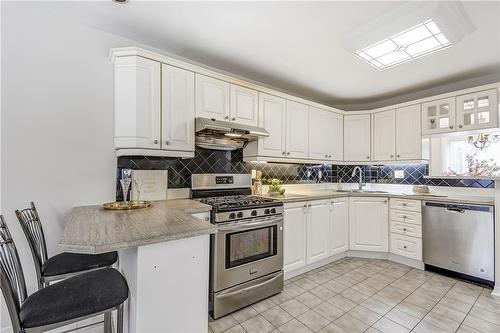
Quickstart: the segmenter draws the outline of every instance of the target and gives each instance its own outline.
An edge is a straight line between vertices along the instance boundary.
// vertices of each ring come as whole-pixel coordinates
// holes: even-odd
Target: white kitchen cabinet
[[[364,161],[362,162],[370,161],[371,156],[370,151],[371,130],[370,129],[370,117],[369,113],[364,115],[344,115],[344,160],[347,161]]]
[[[161,134],[162,138],[161,145],[162,149],[186,151],[194,151],[194,120],[195,116],[194,103],[194,73],[172,66],[162,64],[162,110],[161,114],[162,130]]]
[[[497,90],[495,89],[488,90],[457,96],[456,101],[457,106],[456,109],[456,116],[457,130],[472,130],[498,127],[498,113]]]
[[[395,160],[396,142],[396,110],[389,110],[381,112],[374,113],[372,117],[372,149],[373,155],[372,160],[377,161],[382,161]]]
[[[303,104],[287,100],[286,105],[286,157],[291,158],[299,158],[308,159],[308,106]]]
[[[421,104],[422,112],[422,134],[426,135],[430,134],[445,133],[455,131],[455,96],[450,98],[446,98]]]
[[[350,250],[374,251],[383,252],[388,252],[389,245],[388,242],[388,198],[360,197],[351,197],[349,200],[349,219],[350,241]]]
[[[330,255],[333,255],[344,252],[349,250],[349,202],[348,198],[340,198],[336,199],[331,199],[329,207],[330,209],[330,224],[329,237]]]
[[[284,204],[283,243],[283,252],[284,270],[285,272],[300,268],[306,265],[306,239],[307,227],[306,222],[307,206],[307,202],[300,202],[296,203],[288,203]]]
[[[400,108],[396,110],[396,160],[420,160],[422,157],[422,144],[421,121],[421,116],[420,105],[416,104]]]
[[[161,147],[160,128],[161,91],[160,70],[160,63],[155,61],[135,56],[120,57],[115,60],[115,148],[158,149]]]
[[[254,90],[236,85],[230,84],[230,120],[238,123],[253,126],[258,126],[258,92]]]
[[[338,161],[343,160],[343,115],[312,107],[309,107],[309,159]]]
[[[201,117],[219,120],[227,121],[229,120],[230,100],[230,83],[199,74],[196,74],[196,117]]]
[[[327,258],[330,254],[329,248],[330,244],[329,235],[330,237],[330,217],[329,200],[316,200],[307,202],[307,236],[306,249],[307,247],[306,255],[307,253],[306,263],[308,264]]]
[[[282,157],[286,154],[285,149],[286,121],[286,102],[284,99],[271,95],[259,93],[259,126],[264,128],[269,132],[269,136],[258,140],[249,144],[248,150],[252,150],[252,155],[256,155],[274,157]],[[245,148],[245,153],[248,151]]]

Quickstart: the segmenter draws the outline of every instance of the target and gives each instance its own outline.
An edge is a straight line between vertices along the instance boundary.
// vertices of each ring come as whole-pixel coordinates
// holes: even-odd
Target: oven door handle
[[[257,227],[262,227],[274,225],[282,221],[282,217],[278,218],[259,222],[247,223],[240,224],[227,226],[221,226],[219,227],[219,231],[228,232],[235,232],[244,230],[253,229]]]
[[[272,278],[246,288],[228,292],[224,293],[222,293],[216,296],[218,298],[225,298],[229,297],[243,293],[249,292],[265,285],[271,283],[280,278],[282,278],[282,273],[278,274]]]

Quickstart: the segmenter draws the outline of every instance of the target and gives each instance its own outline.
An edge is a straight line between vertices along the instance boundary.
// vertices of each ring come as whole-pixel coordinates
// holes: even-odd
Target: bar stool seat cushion
[[[117,260],[117,252],[110,252],[96,255],[86,254],[67,253],[65,252],[54,256],[48,259],[41,268],[42,272],[42,276],[48,277],[71,273],[80,272],[92,269],[109,266],[113,265]]]
[[[125,301],[128,297],[128,288],[127,283],[123,276],[115,269],[111,268],[104,268],[104,269],[87,272],[43,288],[29,296],[21,306],[20,319],[23,327],[28,328],[48,325],[94,314],[116,307]]]

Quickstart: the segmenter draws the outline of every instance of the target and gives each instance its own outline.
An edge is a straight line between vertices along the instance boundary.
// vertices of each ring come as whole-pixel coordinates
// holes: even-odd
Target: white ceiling
[[[494,73],[500,73],[500,2],[464,2],[463,6],[476,30],[450,48],[385,71],[379,71],[357,58],[343,46],[345,36],[367,23],[405,4],[401,2],[156,2],[131,1],[125,4],[116,4],[111,1],[97,2],[61,2],[45,3],[44,9],[71,19],[166,51],[301,96],[331,105],[345,106],[363,103],[372,103],[440,85]]]

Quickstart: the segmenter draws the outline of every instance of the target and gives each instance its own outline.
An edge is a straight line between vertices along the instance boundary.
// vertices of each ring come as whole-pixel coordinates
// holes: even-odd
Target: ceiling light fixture
[[[468,136],[468,143],[475,146],[475,147],[480,149],[481,151],[486,148],[490,146],[491,146],[492,143],[496,143],[500,141],[500,137],[496,134],[491,137],[490,136],[489,134],[485,134],[481,133],[476,137],[478,138],[474,138],[474,136]]]
[[[452,45],[431,18],[424,22],[358,51],[354,52],[355,55],[380,70],[384,70],[402,63],[413,60],[432,53],[446,48]]]

